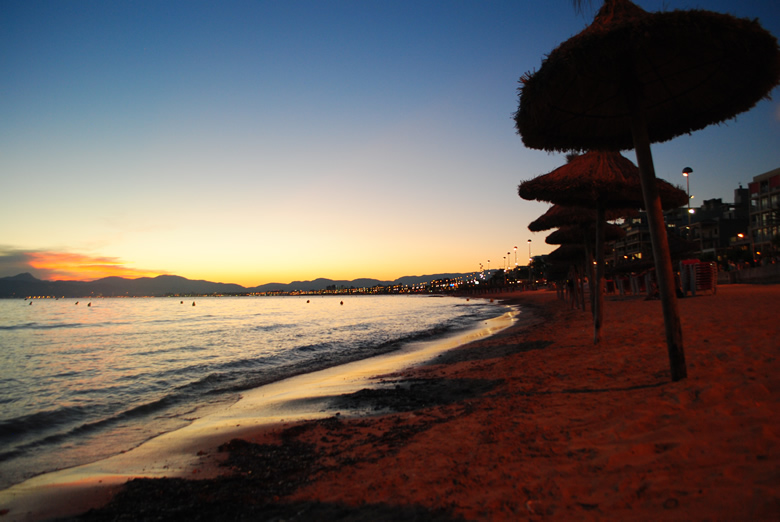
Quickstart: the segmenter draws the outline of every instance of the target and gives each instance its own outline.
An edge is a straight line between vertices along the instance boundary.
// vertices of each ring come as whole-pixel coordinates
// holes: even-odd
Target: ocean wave
[[[257,325],[253,325],[249,327],[249,331],[258,332],[272,332],[292,329],[301,327],[300,325],[285,323],[272,323],[274,324]]]
[[[189,344],[191,345],[182,346],[175,344],[170,345],[165,345],[159,348],[153,348],[142,351],[137,351],[130,355],[131,357],[138,358],[142,358],[151,355],[157,356],[168,353],[197,352],[207,351],[208,350],[205,346]]]
[[[71,406],[41,411],[31,414],[8,419],[0,420],[0,443],[7,444],[17,439],[23,438],[32,434],[50,431],[64,424],[71,423],[87,415],[88,413],[86,408],[81,406]]]
[[[32,449],[55,444],[74,438],[83,436],[117,424],[122,421],[143,418],[164,410],[172,405],[176,399],[170,396],[165,396],[157,400],[131,407],[118,413],[100,418],[98,412],[83,408],[64,408],[48,412],[37,413],[26,418],[15,419],[0,423],[0,441],[12,434],[14,439],[24,437],[25,443],[7,446],[12,449],[0,453],[0,461],[7,460]],[[78,420],[90,414],[97,419],[76,424]],[[58,427],[62,427],[58,432],[50,433]],[[38,434],[30,437],[29,434]],[[74,414],[79,411],[79,415]]]
[[[467,304],[451,299],[421,299],[382,296],[361,298],[360,307],[313,307],[290,306],[292,300],[229,298],[212,303],[217,314],[160,317],[158,300],[122,301],[123,308],[102,322],[88,323],[64,320],[72,310],[72,304],[47,323],[42,319],[1,327],[14,342],[16,371],[8,370],[7,375],[25,375],[25,383],[11,383],[0,397],[22,397],[33,392],[38,399],[47,393],[76,403],[62,408],[52,408],[0,421],[0,461],[14,460],[13,469],[39,473],[41,461],[79,463],[93,455],[115,452],[115,436],[131,446],[187,421],[193,409],[235,398],[240,392],[299,375],[398,350],[406,344],[441,337],[504,312],[505,307],[474,302]],[[87,370],[100,372],[100,379],[63,379],[74,376],[81,362]],[[36,364],[29,361],[54,361],[58,364]],[[34,335],[18,334],[25,331],[38,330]],[[28,407],[14,402],[11,406]],[[71,332],[63,328],[80,328]]]
[[[53,323],[49,324],[43,323],[32,322],[28,323],[24,323],[12,325],[0,325],[0,331],[27,330],[47,330],[63,328],[80,328],[93,325],[91,325],[84,323]]]

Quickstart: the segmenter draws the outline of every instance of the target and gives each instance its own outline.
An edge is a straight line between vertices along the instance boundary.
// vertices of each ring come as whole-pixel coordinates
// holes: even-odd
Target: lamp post
[[[516,246],[514,247],[515,261],[515,267],[519,266],[518,265],[517,260],[517,251],[518,247]]]
[[[532,240],[528,238],[527,243],[528,243],[529,259],[528,267],[529,279],[529,284],[531,281],[531,258],[532,260],[531,253],[531,244]]]
[[[691,209],[690,202],[691,198],[690,191],[690,174],[694,171],[689,167],[685,167],[682,172],[683,175],[686,179],[687,193],[688,207],[687,212],[688,210],[688,233],[690,238],[691,214],[692,214]]]

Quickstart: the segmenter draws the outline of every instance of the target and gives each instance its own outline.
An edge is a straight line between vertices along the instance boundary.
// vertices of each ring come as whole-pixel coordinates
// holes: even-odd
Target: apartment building
[[[778,247],[772,244],[773,238],[780,236],[780,167],[755,177],[749,185],[750,201],[750,240],[754,258],[758,260],[769,255],[776,254]]]

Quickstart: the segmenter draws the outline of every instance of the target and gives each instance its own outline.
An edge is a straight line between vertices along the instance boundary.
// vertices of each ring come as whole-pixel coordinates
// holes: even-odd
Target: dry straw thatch
[[[545,239],[546,243],[552,245],[562,245],[566,244],[575,245],[584,245],[586,241],[592,241],[595,237],[595,224],[589,227],[573,226],[568,226],[562,227],[548,235]],[[620,226],[609,224],[605,226],[604,240],[611,241],[625,237],[626,233]]]
[[[597,210],[592,208],[554,204],[541,216],[528,225],[528,229],[533,232],[539,232],[556,228],[573,225],[590,225],[595,224],[597,217]],[[621,219],[625,219],[636,217],[639,213],[634,209],[612,209],[605,212],[605,219],[608,221],[615,221]]]
[[[600,342],[603,307],[602,283],[604,270],[604,241],[610,239],[606,232],[606,209],[619,209],[629,207],[645,207],[639,168],[617,151],[590,151],[584,154],[572,157],[569,162],[549,173],[521,183],[518,189],[519,195],[525,199],[536,199],[563,205],[576,205],[597,209],[591,236],[596,257],[595,273],[591,262],[587,267],[595,296],[593,302],[594,324],[594,343]],[[680,188],[675,187],[663,180],[653,180],[665,208],[675,208],[687,204],[687,194]],[[588,231],[581,231],[587,256],[590,257],[591,246],[584,239]],[[557,241],[555,234],[552,240]]]
[[[590,151],[574,158],[568,163],[547,174],[522,182],[518,188],[518,193],[523,199],[547,201],[558,204],[594,208],[602,205],[605,209],[640,208],[645,207],[639,170],[635,164],[616,151]],[[660,195],[663,208],[670,209],[686,205],[688,197],[685,191],[661,179],[656,179],[656,185]]]
[[[756,22],[701,10],[648,13],[627,0],[606,0],[591,25],[553,50],[537,72],[521,77],[519,110],[515,114],[516,127],[527,147],[551,151],[604,149],[619,150],[634,148],[639,168],[663,313],[672,380],[677,381],[687,376],[679,311],[675,293],[675,281],[650,146],[731,118],[751,108],[780,81],[780,53],[776,39]]]
[[[527,147],[553,151],[601,149],[625,150],[634,148],[630,127],[631,116],[624,90],[641,90],[640,107],[647,122],[647,131],[651,142],[663,142],[729,119],[753,107],[780,81],[780,57],[777,40],[756,21],[703,10],[675,11],[649,13],[628,1],[606,1],[590,26],[552,51],[537,72],[524,75],[520,81],[520,102],[515,117],[516,127]]]

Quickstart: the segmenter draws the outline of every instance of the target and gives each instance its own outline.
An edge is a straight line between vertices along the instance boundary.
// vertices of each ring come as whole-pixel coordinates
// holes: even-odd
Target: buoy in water
[[[340,305],[343,305],[345,303],[342,301],[341,300]]]

